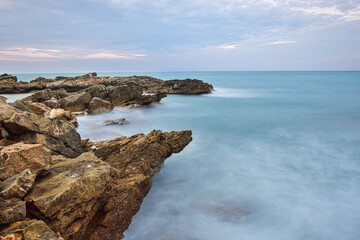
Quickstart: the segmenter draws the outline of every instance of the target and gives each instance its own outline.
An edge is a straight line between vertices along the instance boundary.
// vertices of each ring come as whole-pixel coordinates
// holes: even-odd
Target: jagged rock
[[[91,151],[83,154],[75,159],[70,159],[62,157],[54,157],[54,163],[49,171],[40,176],[38,181],[33,186],[29,193],[24,197],[28,205],[28,212],[33,216],[45,221],[50,228],[59,233],[66,239],[81,239],[85,232],[89,223],[98,210],[100,205],[98,198],[103,194],[107,187],[111,182],[112,178],[116,171],[107,164],[97,158]]]
[[[0,151],[0,179],[4,181],[5,180],[25,170],[26,169],[30,169],[32,173],[37,173],[42,170],[49,169],[51,161],[51,154],[40,144],[27,144],[20,142],[22,143],[18,143],[4,147]]]
[[[86,92],[80,92],[82,93],[77,93],[64,98],[61,98],[58,102],[59,109],[60,108],[62,108],[69,111],[81,111],[87,108],[91,100],[91,94]]]
[[[94,97],[90,102],[87,112],[90,114],[95,114],[109,111],[113,110],[114,106],[113,104],[107,101],[101,99],[97,97]]]
[[[25,170],[13,176],[2,182],[2,186],[0,192],[0,196],[6,199],[15,198],[21,199],[31,187],[35,181],[36,175],[37,174],[30,173],[32,172],[28,169]]]
[[[33,94],[32,95],[22,99],[23,101],[38,102],[42,102],[53,99],[58,99],[66,97],[69,95],[65,89],[58,89],[56,90],[46,89],[44,90],[38,91]]]
[[[30,109],[33,113],[44,116],[47,112],[51,111],[51,108],[50,108],[46,105],[42,103],[38,102],[22,101],[24,105]]]
[[[11,199],[13,200],[7,200],[1,197],[0,198],[0,224],[7,224],[18,221],[24,220],[26,216],[26,202],[24,201],[17,200]]]
[[[167,95],[164,93],[155,93],[157,94],[147,95],[142,95],[140,98],[126,102],[124,105],[129,106],[137,106],[148,105],[154,102],[158,102],[162,100],[161,99],[166,97]]]
[[[115,86],[111,86],[107,88],[110,100],[115,106],[119,106],[131,100],[136,99],[141,97],[143,90],[141,86],[141,85],[134,83],[131,82],[125,85]]]
[[[2,96],[0,96],[0,103],[7,103],[7,98]]]
[[[108,91],[106,87],[107,86],[101,85],[96,85],[89,87],[84,90],[85,91],[90,93],[92,98],[96,97],[105,100],[109,100],[109,96]]]
[[[45,118],[42,116],[27,112],[22,112],[19,110],[10,106],[11,105],[0,104],[0,123],[5,130],[12,136],[10,140],[21,141],[28,141],[31,143],[40,143],[49,149],[57,153],[63,154],[70,157],[78,157],[83,151],[81,144],[81,139],[74,126],[67,121],[59,119],[53,119]]]
[[[126,120],[125,118],[119,118],[121,119],[113,120],[107,120],[102,123],[102,125],[106,126],[109,125],[122,125],[128,122]]]
[[[113,140],[94,143],[89,143],[89,147],[94,149],[95,155],[109,163],[120,172],[113,182],[101,196],[100,200],[104,205],[93,218],[85,234],[85,239],[95,240],[96,239],[119,239],[124,236],[121,234],[126,230],[131,222],[132,217],[139,210],[142,200],[147,194],[151,186],[151,178],[159,169],[164,160],[172,154],[181,151],[191,140],[191,131],[172,132],[168,133],[159,131],[152,131],[148,135],[140,134],[129,137],[121,137]]]
[[[0,82],[3,81],[13,82],[17,82],[17,77],[15,76],[10,75],[6,73],[1,75],[0,76]]]
[[[21,109],[19,110],[26,111],[32,113],[33,113],[33,111],[25,105],[23,101],[19,100],[14,101],[16,102],[9,104],[16,108]]]
[[[0,239],[9,240],[45,240],[63,240],[63,238],[61,238],[59,234],[54,233],[43,221],[32,219],[34,220],[30,220],[19,222],[14,223],[10,226],[2,230],[0,230]],[[11,238],[11,236],[13,236],[16,238]]]

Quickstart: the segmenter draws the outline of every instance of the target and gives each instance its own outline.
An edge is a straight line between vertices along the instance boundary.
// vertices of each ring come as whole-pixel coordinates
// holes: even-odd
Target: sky
[[[235,71],[300,70],[360,70],[360,0],[197,0],[45,0],[0,0],[0,72],[77,72],[100,71]]]

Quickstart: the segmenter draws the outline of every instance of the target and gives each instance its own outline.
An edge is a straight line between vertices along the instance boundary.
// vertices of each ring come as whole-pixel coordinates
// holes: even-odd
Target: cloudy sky
[[[171,71],[214,70],[360,70],[360,0],[60,0],[0,0],[0,72],[70,72],[103,71]]]

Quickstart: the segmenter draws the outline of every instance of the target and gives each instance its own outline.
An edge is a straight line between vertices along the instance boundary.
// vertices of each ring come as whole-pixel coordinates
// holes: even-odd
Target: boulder
[[[11,105],[5,106],[3,103],[0,107],[0,125],[12,136],[12,140],[19,141],[28,141],[31,143],[40,143],[54,152],[62,154],[71,157],[78,157],[83,151],[81,144],[81,139],[74,126],[67,121],[59,119],[53,119],[45,118],[42,116],[27,112],[22,112],[19,110],[10,106]]]
[[[22,101],[24,105],[30,109],[31,111],[32,112],[39,115],[45,116],[46,113],[52,110],[50,108],[46,105],[44,103],[36,102],[26,101]]]
[[[9,240],[63,240],[60,235],[55,233],[42,221],[33,219],[34,220],[30,220],[13,223],[12,225],[4,229],[0,230],[0,239]]]
[[[114,174],[116,175],[116,170],[97,158],[92,152],[81,154],[78,158],[73,159],[65,158],[61,156],[55,156],[53,165],[50,170],[39,176],[39,179],[25,197],[28,207],[28,213],[32,216],[43,220],[53,230],[60,233],[66,239],[84,239],[83,236],[91,220],[98,211],[101,204],[98,199],[105,191],[110,183]]]
[[[81,93],[76,93],[64,98],[61,98],[58,102],[58,107],[69,111],[82,111],[88,108],[88,106],[91,100],[91,94],[87,92],[79,92]]]
[[[7,224],[18,221],[24,220],[26,216],[26,202],[24,201],[17,200],[11,199],[13,200],[7,200],[1,197],[0,198],[0,224]]]
[[[131,100],[136,99],[141,97],[143,91],[141,85],[131,82],[129,82],[129,83],[117,86],[111,86],[107,88],[110,100],[114,106],[119,106]]]
[[[21,142],[15,144],[4,147],[0,150],[0,158],[1,162],[0,167],[0,180],[4,181],[5,180],[27,169],[31,170],[32,173],[38,173],[39,171],[49,169],[51,161],[51,154],[40,144],[26,144]]]
[[[109,100],[108,90],[107,89],[105,85],[96,85],[89,87],[84,90],[85,92],[89,92],[91,94],[91,98],[97,97],[98,98],[105,100]]]
[[[94,97],[90,102],[87,112],[90,114],[96,114],[104,112],[107,112],[113,110],[114,106],[113,104],[107,101],[101,99],[97,97]]]
[[[69,111],[67,111],[63,109],[57,108],[59,109],[53,109],[44,116],[51,118],[49,119],[63,119],[69,121],[72,125],[73,123],[74,127],[78,127],[78,123],[75,114],[74,114]]]
[[[32,174],[30,170],[28,169],[27,169],[13,176],[2,182],[2,186],[0,192],[0,197],[2,197],[6,199],[16,198],[20,199],[25,196],[26,192],[30,189],[35,181],[36,175],[37,174]]]

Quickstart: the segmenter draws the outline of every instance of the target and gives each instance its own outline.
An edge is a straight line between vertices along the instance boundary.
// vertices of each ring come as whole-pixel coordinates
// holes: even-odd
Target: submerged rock
[[[113,120],[107,120],[102,123],[102,125],[106,126],[109,125],[122,125],[127,123],[126,119],[124,118],[119,118],[121,119]]]

